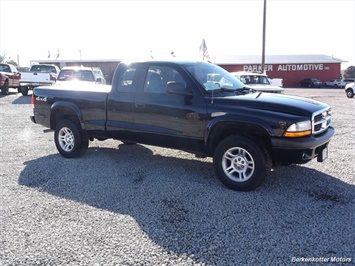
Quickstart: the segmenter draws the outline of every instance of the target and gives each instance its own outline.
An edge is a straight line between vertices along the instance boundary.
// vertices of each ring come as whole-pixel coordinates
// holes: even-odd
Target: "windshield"
[[[204,87],[206,91],[219,90],[224,89],[233,91],[234,90],[240,89],[244,88],[244,84],[239,81],[238,79],[233,76],[227,71],[220,67],[216,65],[204,63],[197,63],[199,64],[194,64],[186,67],[187,71]]]
[[[58,80],[62,81],[71,80],[78,79],[76,80],[89,81],[95,81],[95,79],[91,71],[89,70],[77,70],[79,71],[71,70],[62,70],[59,75],[58,78]]]

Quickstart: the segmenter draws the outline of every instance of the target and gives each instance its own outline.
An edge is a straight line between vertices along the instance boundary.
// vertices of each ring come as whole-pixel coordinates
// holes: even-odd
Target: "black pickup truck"
[[[206,62],[168,61],[139,61],[141,62],[120,63],[115,72],[112,85],[85,85],[81,87],[77,84],[35,88],[32,97],[34,108],[31,121],[48,128],[44,131],[54,131],[54,140],[57,148],[61,155],[68,158],[78,157],[87,150],[89,141],[95,139],[103,140],[111,138],[127,143],[140,143],[187,151],[195,154],[200,157],[213,157],[214,171],[223,184],[232,189],[239,190],[252,190],[261,184],[271,169],[280,164],[303,164],[315,158],[320,162],[327,158],[329,142],[335,130],[331,126],[331,109],[328,105],[314,100],[281,94],[256,92],[246,86],[221,67]]]

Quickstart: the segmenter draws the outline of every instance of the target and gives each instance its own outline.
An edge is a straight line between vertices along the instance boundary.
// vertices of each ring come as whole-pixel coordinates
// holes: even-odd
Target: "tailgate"
[[[46,83],[51,82],[50,75],[50,73],[49,73],[30,72],[26,73],[21,73],[21,78],[20,82],[33,83]]]

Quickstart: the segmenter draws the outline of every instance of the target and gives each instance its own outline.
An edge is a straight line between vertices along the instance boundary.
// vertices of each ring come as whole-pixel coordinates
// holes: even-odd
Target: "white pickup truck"
[[[255,90],[258,91],[262,92],[279,93],[283,93],[284,89],[280,86],[279,85],[282,85],[282,80],[279,80],[279,81],[278,85],[276,85],[271,84],[269,79],[267,75],[265,74],[260,73],[248,72],[240,71],[242,72],[231,72],[231,74],[237,78],[248,87],[250,87]],[[276,78],[275,80],[275,84],[277,82]]]
[[[21,77],[19,90],[24,96],[28,95],[28,91],[36,87],[41,86],[48,85],[52,85],[56,82],[57,76],[60,70],[57,66],[48,64],[36,64],[31,66],[30,71],[31,72],[21,72]]]

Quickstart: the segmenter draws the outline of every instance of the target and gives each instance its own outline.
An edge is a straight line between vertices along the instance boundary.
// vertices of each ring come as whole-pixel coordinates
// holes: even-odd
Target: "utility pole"
[[[263,29],[262,46],[262,59],[261,68],[263,74],[265,71],[265,45],[266,29],[266,1],[268,0],[264,0],[263,18]]]

